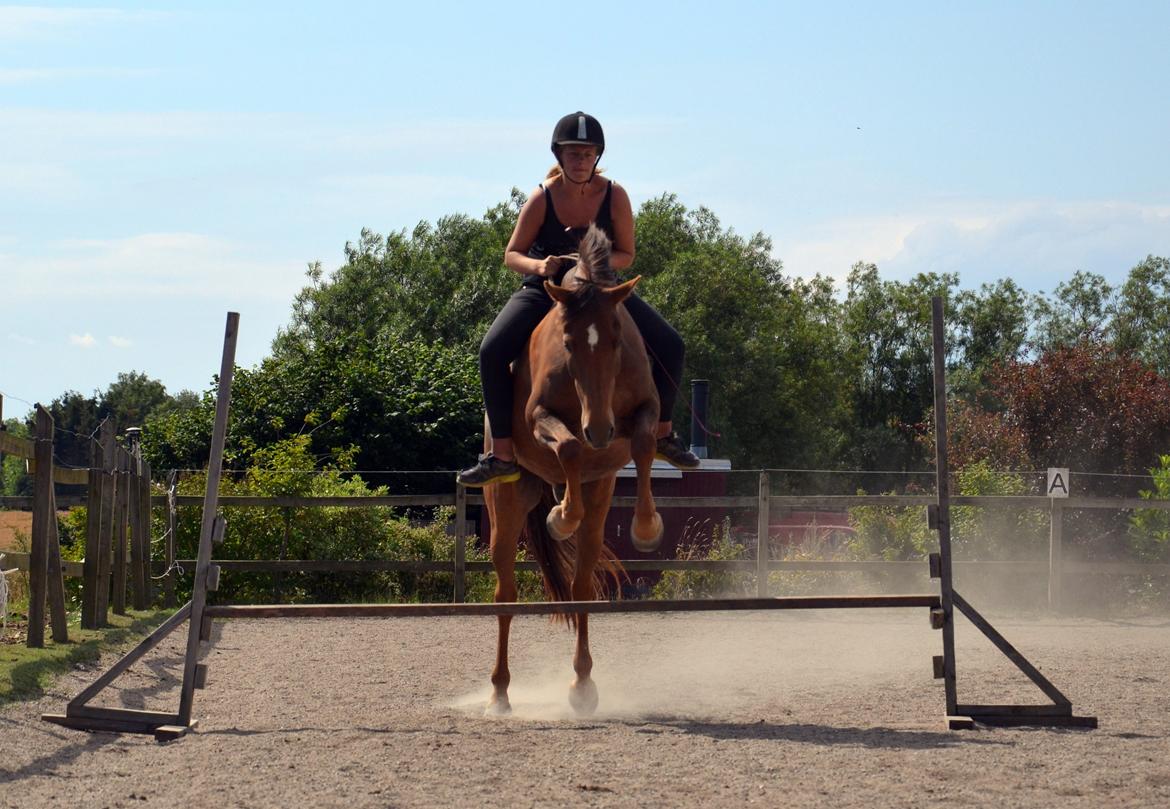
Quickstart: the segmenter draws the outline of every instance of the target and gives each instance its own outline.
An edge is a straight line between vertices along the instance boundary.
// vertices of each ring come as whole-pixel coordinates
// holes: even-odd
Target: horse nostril
[[[589,427],[585,427],[583,433],[584,431],[584,436],[587,442],[591,445],[594,443],[592,438],[591,431]]]
[[[609,429],[608,434],[607,443],[612,442],[615,433],[615,429],[612,425]]]

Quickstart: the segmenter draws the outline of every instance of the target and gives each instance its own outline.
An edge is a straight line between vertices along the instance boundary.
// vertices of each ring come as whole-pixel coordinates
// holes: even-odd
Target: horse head
[[[622,318],[619,306],[633,291],[641,276],[620,284],[610,264],[611,242],[602,230],[592,224],[580,244],[577,265],[560,286],[546,280],[545,288],[558,305],[563,332],[563,346],[565,366],[575,386],[581,409],[581,426],[586,442],[595,449],[604,449],[611,443],[615,430],[615,419],[612,405],[615,383],[621,368]]]

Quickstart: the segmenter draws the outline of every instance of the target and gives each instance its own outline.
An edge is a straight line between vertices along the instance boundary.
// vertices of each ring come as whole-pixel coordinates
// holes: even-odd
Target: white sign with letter
[[[1047,485],[1046,494],[1051,498],[1069,498],[1069,468],[1053,468],[1049,467],[1047,471]]]

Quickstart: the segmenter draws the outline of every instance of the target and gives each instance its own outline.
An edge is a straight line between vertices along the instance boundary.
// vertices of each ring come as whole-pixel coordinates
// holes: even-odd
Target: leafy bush
[[[846,544],[850,557],[857,560],[903,561],[923,558],[938,547],[935,533],[928,528],[925,507],[877,506],[863,506],[849,509],[849,521],[856,531]]]
[[[1048,539],[1048,520],[1043,513],[1035,509],[1011,509],[1000,507],[952,506],[952,551],[955,559],[1008,561],[1040,558],[1046,550]],[[959,494],[967,496],[1024,496],[1033,493],[1027,481],[1020,475],[995,471],[984,460],[964,466],[957,474],[957,487]]]
[[[1136,556],[1143,560],[1152,561],[1165,561],[1170,558],[1170,511],[1153,509],[1140,509],[1133,512],[1129,524],[1129,535],[1131,547]],[[1150,490],[1141,490],[1140,495],[1143,499],[1156,500],[1170,499],[1170,455],[1159,455],[1159,466],[1149,470],[1154,480],[1154,488]]]
[[[454,560],[453,510],[449,507],[403,512],[389,507],[224,508],[227,524],[224,543],[215,550],[216,558],[250,560],[268,559],[327,560],[445,561]],[[447,602],[453,597],[453,571],[419,573],[386,571],[367,573],[342,572],[234,573],[223,577],[216,597],[233,603],[279,600],[308,603],[378,602],[396,601]],[[251,465],[240,477],[221,479],[220,496],[369,497],[389,494],[387,487],[370,487],[360,476],[343,474],[338,467],[351,465],[356,449],[339,450],[324,470],[316,470],[308,436],[296,436],[253,451]],[[179,559],[196,557],[202,508],[181,506],[178,516],[177,545]],[[491,601],[494,594],[494,574],[471,574],[466,577],[468,601]],[[539,574],[521,571],[517,576],[521,599],[543,598]],[[206,486],[205,474],[198,474],[180,480],[179,494],[202,495]],[[469,537],[467,561],[488,561],[490,555]]]
[[[719,571],[669,570],[663,573],[661,579],[651,588],[651,597],[657,599],[691,599],[721,597],[744,594],[754,587],[755,574]],[[714,527],[710,544],[705,547],[680,540],[676,556],[678,560],[732,561],[749,559],[749,548],[732,540],[728,523]]]

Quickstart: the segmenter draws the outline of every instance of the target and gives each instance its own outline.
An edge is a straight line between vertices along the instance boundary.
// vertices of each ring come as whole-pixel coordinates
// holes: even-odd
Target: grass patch
[[[54,679],[81,664],[91,664],[97,661],[103,653],[114,651],[126,651],[170,616],[174,611],[167,609],[144,611],[129,611],[127,616],[110,615],[111,626],[96,630],[82,630],[78,623],[70,622],[68,629],[70,642],[58,644],[52,641],[46,628],[45,647],[38,649],[28,648],[21,642],[0,644],[0,707],[12,702],[39,699]]]

